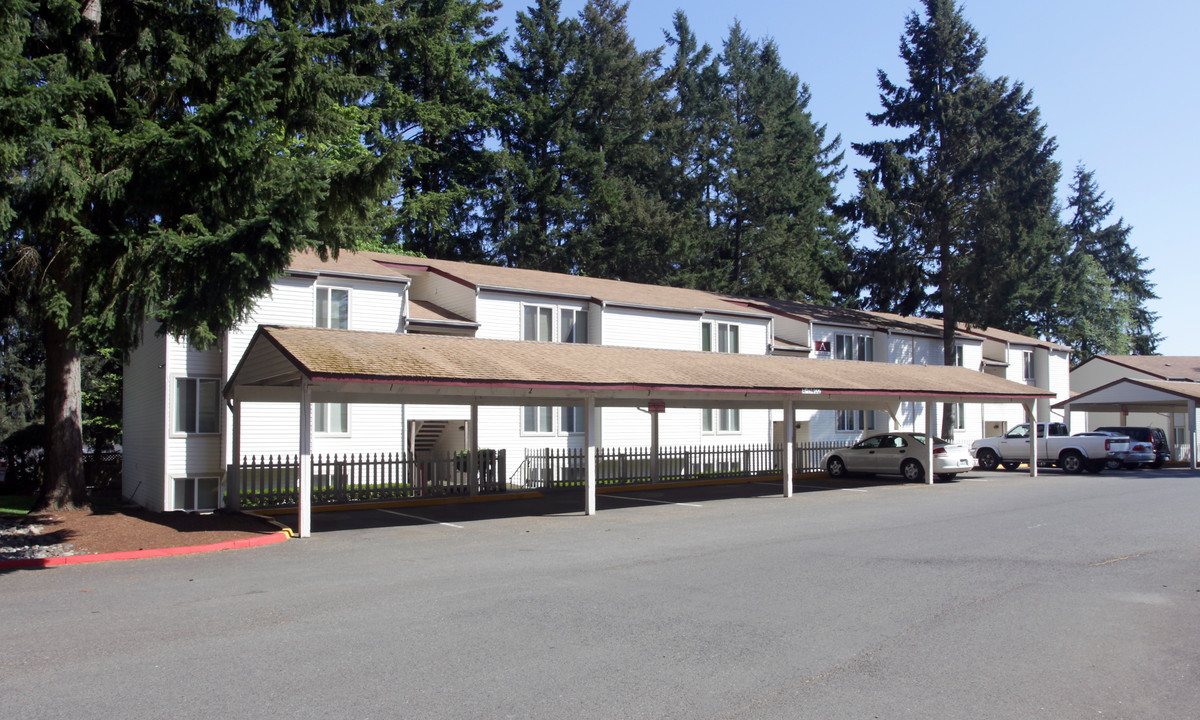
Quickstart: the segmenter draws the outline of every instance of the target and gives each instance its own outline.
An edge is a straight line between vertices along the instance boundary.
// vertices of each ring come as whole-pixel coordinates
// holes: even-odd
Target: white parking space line
[[[987,483],[989,481],[985,478],[976,478],[956,477],[956,481],[981,482]]]
[[[825,490],[834,489],[842,491],[860,492],[865,493],[869,491],[867,489],[853,488],[832,488],[825,486],[799,485],[793,484],[793,488],[799,488],[820,489]]]
[[[651,503],[667,504],[699,508],[703,507],[702,505],[689,503],[682,503],[645,498],[615,495],[605,493],[602,497],[610,497],[630,500]]]
[[[463,526],[450,523],[442,522],[419,516],[407,514],[385,509],[377,509],[380,512],[408,518],[420,520],[428,523],[441,525],[461,529],[463,529]]]

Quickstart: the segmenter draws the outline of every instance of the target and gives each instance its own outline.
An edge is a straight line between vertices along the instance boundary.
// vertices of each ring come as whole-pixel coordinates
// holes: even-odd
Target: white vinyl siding
[[[166,359],[166,345],[172,340],[162,337],[155,337],[153,330],[148,327],[143,331],[145,339],[131,354],[124,370],[125,381],[122,385],[122,497],[155,511],[166,510],[165,466],[170,417],[168,411],[170,378],[163,375]]]

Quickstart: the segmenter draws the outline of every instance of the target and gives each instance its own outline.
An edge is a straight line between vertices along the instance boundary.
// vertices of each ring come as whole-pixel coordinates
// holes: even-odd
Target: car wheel
[[[1166,462],[1160,459],[1156,459],[1155,461],[1151,463],[1151,468],[1158,469],[1162,468],[1165,463]]]
[[[1075,474],[1083,473],[1084,468],[1084,457],[1075,451],[1066,451],[1059,459],[1059,465],[1066,473]]]
[[[994,470],[1000,465],[1000,458],[992,449],[985,448],[980,450],[977,456],[977,463],[981,469],[990,471]]]
[[[919,462],[911,458],[904,461],[901,466],[901,473],[906,482],[921,482],[924,477],[924,472]]]
[[[1000,464],[1005,470],[1010,471],[1016,470],[1021,464],[1017,462],[1004,462]]]
[[[1107,469],[1114,470],[1120,469],[1124,466],[1120,460],[1107,460],[1106,465]]]
[[[844,477],[848,474],[844,463],[840,457],[834,456],[827,461],[827,473],[832,478],[840,478]]]

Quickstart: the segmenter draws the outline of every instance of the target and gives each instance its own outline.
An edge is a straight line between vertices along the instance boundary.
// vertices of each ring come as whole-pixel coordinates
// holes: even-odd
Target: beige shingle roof
[[[277,351],[310,380],[385,383],[442,384],[475,387],[474,393],[491,386],[511,388],[552,386],[580,389],[642,389],[672,391],[763,392],[813,392],[869,395],[892,394],[975,397],[980,399],[1049,397],[1046,391],[958,367],[932,367],[735,354],[659,350],[580,344],[540,343],[273,326],[261,326],[229,385],[261,383],[280,376],[277,366],[264,363],[265,356]],[[272,367],[259,380],[246,367]]]
[[[345,251],[339,252],[337,259],[331,255],[323,261],[313,250],[294,253],[288,270],[304,273],[323,273],[365,277],[374,277],[384,280],[409,280],[408,276],[395,268],[377,262],[375,256],[382,254]]]
[[[1099,360],[1130,368],[1134,370],[1165,379],[1181,379],[1200,382],[1200,357],[1194,356],[1129,355],[1103,355],[1091,358],[1088,362]]]
[[[370,254],[376,262],[398,269],[402,272],[410,268],[427,268],[475,288],[508,289],[523,292],[580,297],[604,303],[684,310],[691,312],[711,311],[766,317],[764,313],[704,291],[571,275],[534,270],[393,255]]]

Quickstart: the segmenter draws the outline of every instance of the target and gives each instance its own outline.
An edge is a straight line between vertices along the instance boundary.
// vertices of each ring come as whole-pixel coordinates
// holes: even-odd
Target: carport
[[[1193,471],[1197,468],[1196,456],[1197,444],[1196,414],[1197,402],[1200,398],[1200,383],[1188,382],[1146,380],[1123,378],[1075,396],[1055,404],[1053,408],[1063,408],[1069,419],[1071,411],[1118,412],[1140,412],[1173,414],[1186,413],[1190,453],[1190,466]]]
[[[894,419],[902,402],[925,402],[927,435],[934,436],[935,403],[1020,403],[1029,419],[1035,421],[1037,400],[1052,397],[1047,391],[959,367],[934,367],[578,344],[521,342],[460,337],[379,333],[299,327],[260,326],[223,391],[233,411],[233,456],[240,459],[240,419],[242,402],[295,403],[299,405],[300,492],[299,535],[309,536],[311,511],[311,405],[315,402],[470,405],[470,476],[478,447],[478,407],[483,406],[565,405],[583,407],[586,452],[585,515],[596,514],[596,407],[779,408],[792,419],[796,409],[886,410]],[[792,496],[792,462],[784,462],[783,496]],[[933,468],[933,446],[926,444],[925,468]],[[794,443],[789,432],[784,456],[791,459]],[[657,434],[657,414],[653,414],[652,447]],[[1036,455],[1030,462],[1030,475],[1037,475]]]

